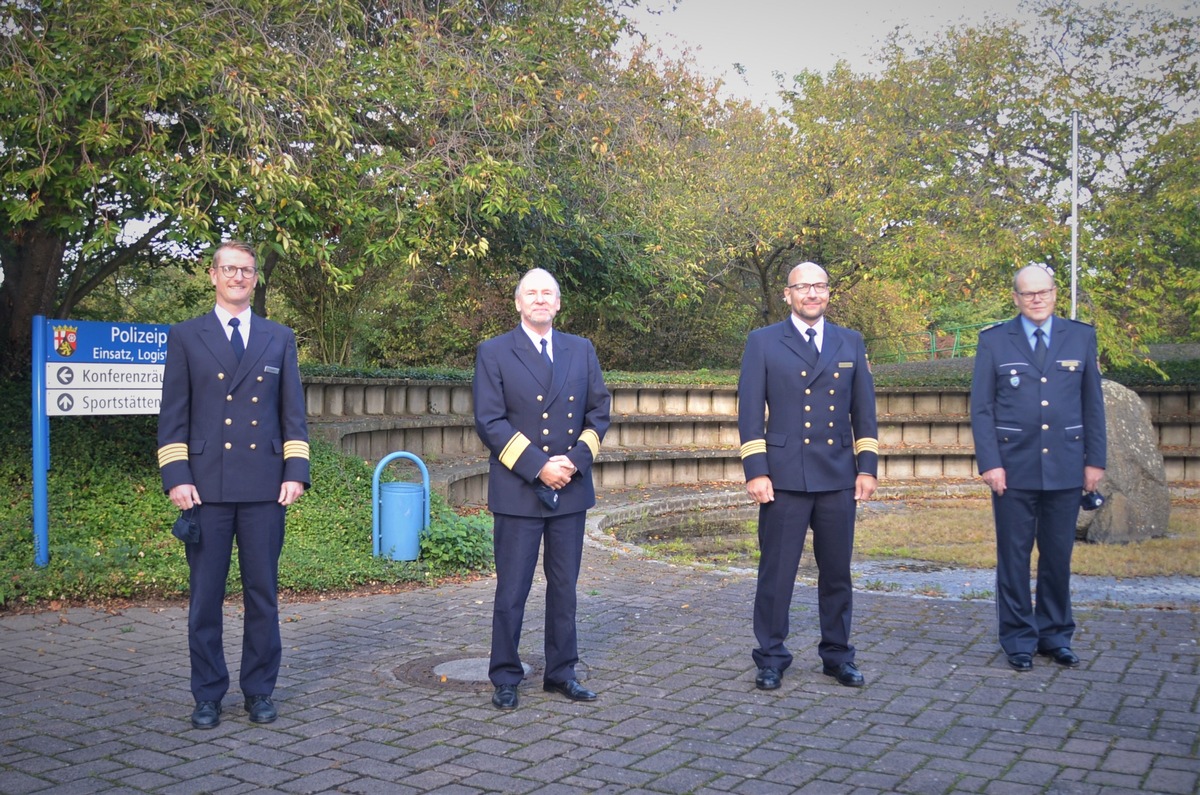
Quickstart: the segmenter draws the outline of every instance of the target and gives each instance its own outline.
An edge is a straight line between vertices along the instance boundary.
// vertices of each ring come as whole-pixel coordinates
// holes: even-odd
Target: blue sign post
[[[160,325],[48,319],[35,315],[32,326],[33,525],[35,564],[41,568],[49,564],[47,472],[51,466],[49,448],[49,416],[69,416],[135,414],[158,414],[169,325]]]

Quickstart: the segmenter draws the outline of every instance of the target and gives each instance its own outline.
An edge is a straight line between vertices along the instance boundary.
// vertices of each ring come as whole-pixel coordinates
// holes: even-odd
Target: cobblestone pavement
[[[748,571],[717,572],[650,562],[594,538],[586,548],[580,584],[581,675],[602,695],[594,704],[575,704],[540,690],[543,601],[539,583],[530,598],[522,649],[535,668],[521,690],[521,707],[505,714],[490,707],[487,683],[439,680],[432,668],[447,661],[487,657],[493,581],[486,579],[387,595],[283,605],[284,668],[274,697],[282,717],[267,727],[248,723],[236,688],[225,698],[222,725],[206,732],[190,729],[184,607],[140,607],[113,613],[82,608],[0,617],[0,793],[574,793],[987,793],[994,795],[1033,793],[1196,793],[1200,788],[1200,612],[1193,606],[1154,609],[1085,605],[1077,609],[1079,668],[1066,671],[1039,657],[1031,674],[1010,671],[996,648],[992,602],[921,598],[902,593],[858,593],[853,634],[867,687],[849,690],[822,675],[816,658],[816,588],[802,584],[794,600],[791,647],[798,657],[778,692],[755,691],[749,617],[755,579]],[[237,605],[230,603],[226,633],[234,671],[241,627]]]

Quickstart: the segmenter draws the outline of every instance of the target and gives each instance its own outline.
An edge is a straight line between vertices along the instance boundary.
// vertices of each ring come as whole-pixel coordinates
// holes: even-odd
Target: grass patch
[[[860,559],[885,559],[904,558],[967,568],[995,569],[996,563],[994,527],[989,499],[981,497],[912,502],[896,509],[862,511],[856,525],[855,552]],[[1200,576],[1200,502],[1176,499],[1173,503],[1168,536],[1127,545],[1076,543],[1072,560],[1072,570],[1075,574],[1123,577],[1172,576]]]
[[[155,416],[55,418],[51,420],[51,470],[48,476],[50,565],[40,569],[33,562],[29,384],[0,387],[0,562],[0,611],[66,603],[102,603],[126,600],[185,599],[188,572],[183,546],[169,531],[177,512],[162,492],[155,457]],[[484,513],[459,515],[433,494],[430,532],[422,537],[420,559],[411,563],[372,556],[371,466],[316,440],[311,444],[313,488],[289,509],[279,580],[280,591],[315,596],[325,593],[408,586],[492,569],[491,517]],[[232,594],[241,590],[236,552],[227,587]]]

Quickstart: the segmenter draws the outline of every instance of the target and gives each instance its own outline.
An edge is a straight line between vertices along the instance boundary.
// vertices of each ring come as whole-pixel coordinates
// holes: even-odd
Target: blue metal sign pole
[[[33,317],[32,338],[33,343],[32,360],[32,396],[33,496],[33,524],[35,564],[44,568],[49,562],[48,527],[48,500],[47,473],[50,465],[49,454],[49,425],[46,410],[45,368],[46,356],[46,319],[41,315]]]

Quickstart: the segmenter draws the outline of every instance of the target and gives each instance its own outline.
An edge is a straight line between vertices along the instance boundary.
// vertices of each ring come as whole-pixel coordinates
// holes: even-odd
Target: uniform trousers
[[[753,619],[754,634],[759,645],[751,654],[757,666],[786,670],[794,658],[784,644],[789,632],[789,616],[798,567],[808,527],[813,530],[813,554],[819,570],[818,579],[819,620],[821,636],[817,651],[824,663],[831,666],[854,661],[855,650],[849,641],[852,618],[852,588],[850,569],[854,532],[855,509],[854,488],[825,492],[774,491],[774,501],[760,505],[758,528],[760,555]]]
[[[489,677],[493,685],[518,684],[525,676],[518,650],[526,602],[531,587],[540,548],[544,543],[543,568],[546,579],[544,682],[560,684],[576,678],[575,667],[578,662],[576,619],[576,586],[581,563],[586,512],[580,511],[559,516],[533,517],[494,514],[494,544],[497,578],[494,607]]]
[[[272,695],[282,656],[277,597],[278,563],[283,544],[286,508],[276,502],[206,503],[199,506],[200,541],[185,546],[189,570],[190,593],[188,621],[192,692],[196,701],[221,701],[228,689],[230,680],[223,647],[223,609],[233,541],[237,542],[244,607],[243,637],[239,684],[243,695]]]
[[[992,495],[997,545],[997,612],[1000,645],[1006,654],[1027,653],[1070,646],[1075,626],[1072,614],[1070,592],[1070,569],[1081,489],[1051,490],[1031,490],[1007,488],[1003,495]],[[1036,590],[1036,609],[1032,603],[1029,579],[1031,554],[1035,542],[1038,550]]]

